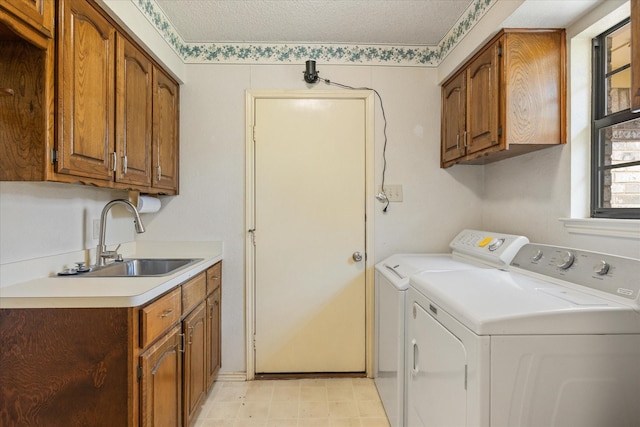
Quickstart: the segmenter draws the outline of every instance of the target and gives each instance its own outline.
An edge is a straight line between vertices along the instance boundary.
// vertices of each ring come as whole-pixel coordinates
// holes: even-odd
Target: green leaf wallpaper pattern
[[[134,3],[185,63],[227,63],[231,64],[252,63],[274,64],[285,63],[296,63],[309,59],[332,64],[436,67],[494,4],[498,0],[474,0],[460,19],[437,46],[395,46],[332,44],[273,44],[251,43],[187,43],[182,39],[154,0],[132,0]]]

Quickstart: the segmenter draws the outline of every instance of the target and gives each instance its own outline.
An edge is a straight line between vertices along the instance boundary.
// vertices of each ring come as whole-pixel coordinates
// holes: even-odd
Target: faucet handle
[[[74,263],[76,264],[76,270],[79,272],[87,272],[91,269],[88,267],[87,267],[85,262],[83,261],[82,261]]]

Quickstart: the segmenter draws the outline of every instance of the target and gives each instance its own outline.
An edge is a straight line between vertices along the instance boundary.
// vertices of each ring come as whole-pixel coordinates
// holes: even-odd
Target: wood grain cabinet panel
[[[441,158],[443,162],[449,162],[465,156],[466,124],[466,70],[448,82],[442,89],[442,145]]]
[[[151,149],[152,127],[152,76],[153,64],[142,52],[122,35],[118,35],[117,71],[116,80],[117,90],[116,95],[116,148],[118,161],[116,173],[116,181],[121,183],[151,186]]]
[[[140,311],[140,347],[145,348],[159,337],[174,324],[179,321],[181,314],[181,288],[179,287],[144,307]]]
[[[55,4],[54,0],[0,0],[0,15],[4,11],[13,15],[16,19],[14,22],[14,27],[18,27],[24,24],[28,25],[30,28],[46,38],[53,38],[54,34],[54,26]],[[28,38],[32,37],[27,30],[24,34]]]
[[[65,0],[60,3],[63,9],[61,23],[58,31],[60,38],[58,45],[59,67],[58,83],[61,94],[59,101],[59,135],[57,172],[76,176],[108,180],[112,180],[115,160],[114,149],[115,91],[114,87],[115,73],[116,30],[102,14],[84,0]]]
[[[179,99],[178,86],[164,73],[159,69],[155,67],[153,77],[154,96],[153,105],[153,158],[153,188],[163,189],[178,192],[178,133]]]
[[[178,427],[182,426],[182,346],[181,325],[173,328],[155,344],[140,356],[141,375],[140,382],[140,427],[155,427],[159,426]]]
[[[42,426],[53,427],[84,426],[134,426],[134,408],[127,398],[134,395],[134,382],[129,382],[130,372],[129,358],[132,351],[132,341],[128,335],[131,324],[131,309],[126,308],[78,309],[0,309],[0,426]]]
[[[203,299],[201,302],[183,321],[183,332],[185,336],[184,367],[183,394],[184,397],[183,402],[184,426],[190,426],[194,422],[208,391],[206,374],[207,362],[207,326],[206,328],[207,317],[206,304]]]
[[[468,61],[448,80],[442,86],[441,167],[446,168],[458,163],[483,164],[511,157],[544,148],[566,143],[566,43],[564,30],[559,29],[521,30],[504,29],[499,33]]]
[[[211,275],[211,269],[180,285],[141,307],[117,308],[1,309],[0,317],[0,426],[28,425],[53,427],[82,426],[110,427],[165,426],[176,427],[193,425],[220,367],[220,283],[206,296],[206,278]],[[211,268],[219,274],[221,263]],[[182,299],[183,290],[188,297]]]
[[[206,302],[207,312],[207,348],[208,352],[207,365],[207,390],[211,389],[218,375],[221,365],[221,287],[217,287],[207,298]]]
[[[188,281],[182,285],[182,310],[183,314],[187,314],[205,299],[206,293],[206,274],[203,272]]]
[[[177,194],[179,178],[179,85],[93,0],[0,0],[0,122],[0,180],[47,181],[88,184],[103,188],[130,189],[153,194]],[[51,30],[51,36],[27,17],[30,11],[38,11]],[[19,13],[19,6],[27,9],[27,15]]]
[[[466,131],[464,142],[467,154],[474,153],[499,144],[498,129],[499,66],[498,59],[499,43],[495,43],[482,52],[472,61],[467,70],[467,110]]]

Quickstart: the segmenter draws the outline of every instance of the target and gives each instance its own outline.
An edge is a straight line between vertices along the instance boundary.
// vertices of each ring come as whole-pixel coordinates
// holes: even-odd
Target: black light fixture
[[[317,82],[319,78],[315,67],[316,63],[316,61],[312,60],[307,60],[305,64],[306,66],[304,73],[304,80],[308,83],[312,84]]]

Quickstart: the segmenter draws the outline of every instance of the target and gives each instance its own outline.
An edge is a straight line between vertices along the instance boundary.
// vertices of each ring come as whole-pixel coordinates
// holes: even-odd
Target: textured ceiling
[[[504,7],[515,10],[505,22],[495,24],[495,30],[501,28],[566,28],[599,4],[614,0],[128,0],[135,4],[185,63],[250,63],[273,64],[298,62],[309,58],[329,63],[404,66],[437,66],[483,17],[490,9]]]
[[[274,43],[333,43],[395,45],[437,45],[471,4],[473,0],[155,0],[185,42],[251,42]]]

